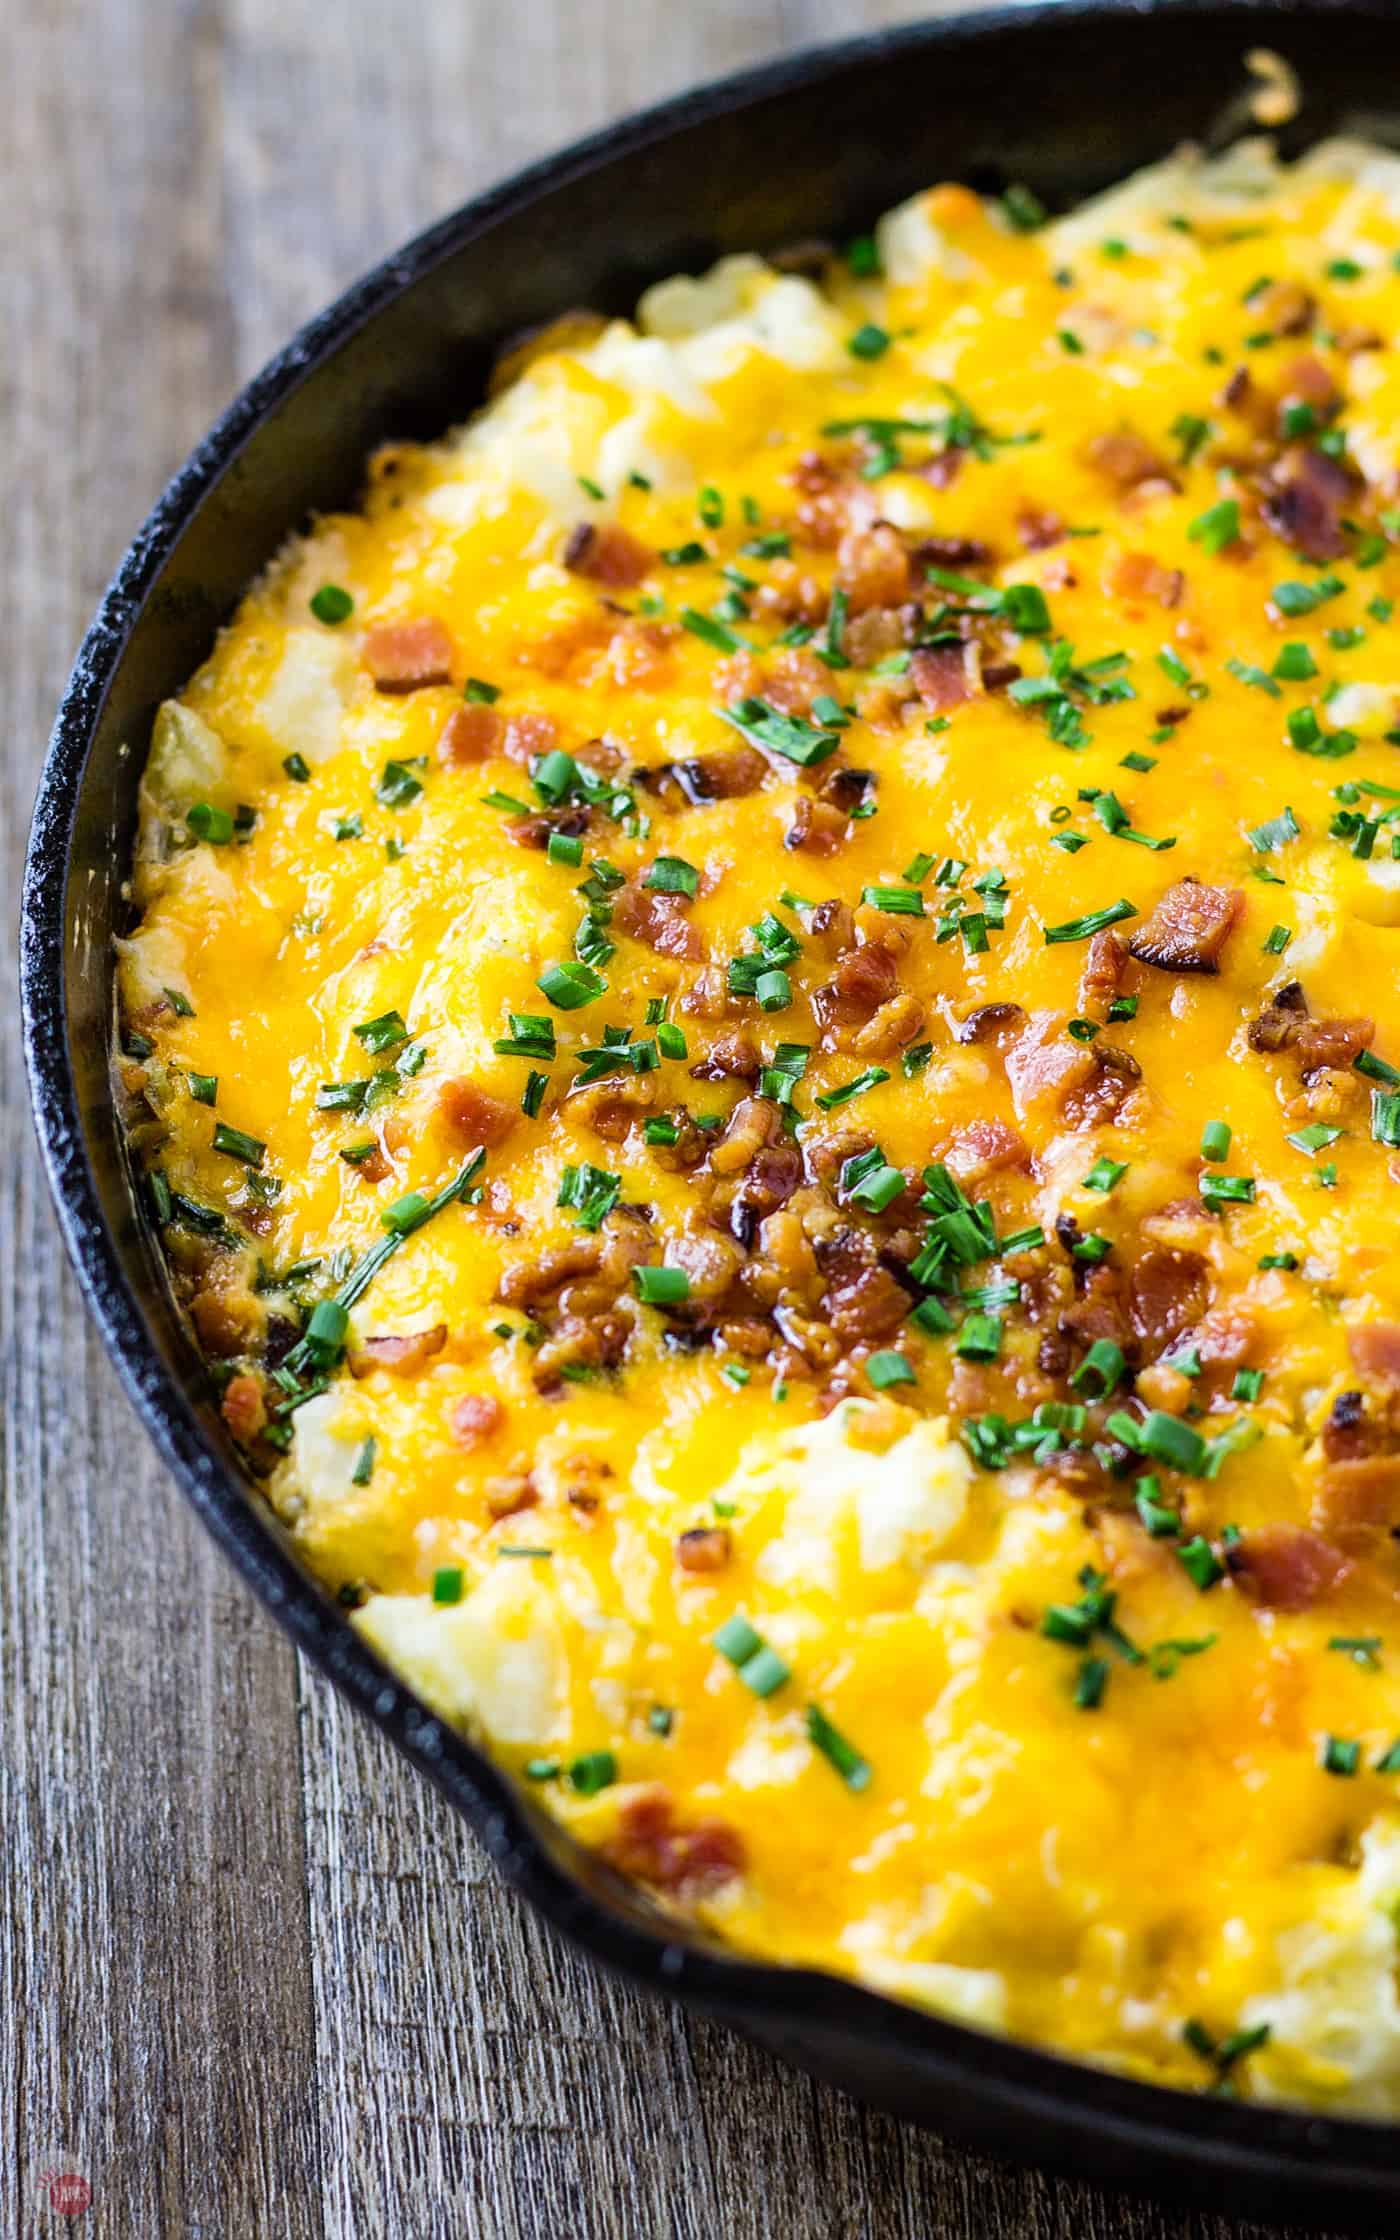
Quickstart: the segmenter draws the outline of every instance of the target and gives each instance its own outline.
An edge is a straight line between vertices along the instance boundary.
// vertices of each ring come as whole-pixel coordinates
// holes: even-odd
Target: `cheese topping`
[[[841,1971],[963,2019],[1160,2081],[1383,2112],[1400,2110],[1400,1560],[1400,629],[1400,162],[1341,142],[1286,170],[1254,141],[1210,165],[1185,156],[1052,223],[1023,189],[991,202],[953,185],[916,198],[811,279],[741,256],[649,291],[634,323],[572,319],[516,354],[496,401],[454,436],[377,455],[362,511],[326,519],[280,554],[152,735],[121,980],[120,1086],[151,1209],[240,1446],[307,1560],[425,1701],[479,1738],[586,1843],[744,1952]]]

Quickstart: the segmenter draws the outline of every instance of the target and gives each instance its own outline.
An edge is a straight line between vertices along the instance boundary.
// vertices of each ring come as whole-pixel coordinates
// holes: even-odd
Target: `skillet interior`
[[[366,453],[385,435],[432,435],[471,409],[502,338],[575,302],[623,311],[649,281],[726,252],[851,231],[922,185],[951,176],[985,188],[1019,178],[1062,206],[1208,128],[1241,82],[1240,53],[1263,38],[1301,70],[1307,99],[1286,146],[1344,129],[1400,144],[1400,13],[1389,0],[1310,0],[1296,7],[1166,0],[1150,16],[1129,0],[1096,6],[1044,5],[913,28],[772,66],[663,108],[552,160],[446,221],[373,274],[307,330],[252,384],[170,487],[128,554],[81,653],[55,733],[37,810],[21,928],[25,1026],[39,1128],[71,1252],[128,1388],[189,1496],[249,1582],[325,1669],[444,1787],[518,1886],[603,1960],[723,2016],[792,2059],[895,2111],[1002,2151],[1268,2214],[1373,2223],[1400,2205],[1400,2163],[1391,2129],[1187,2098],[1117,2080],[902,2009],[847,1983],[740,1962],[659,1929],[646,1907],[511,1791],[479,1754],[416,1707],[288,1555],[272,1520],[248,1498],[212,1407],[199,1397],[200,1364],[170,1305],[157,1252],[136,1217],[107,1089],[111,935],[121,929],[121,878],[132,838],[138,768],[155,705],[195,668],[247,580],[309,511],[351,501]]]

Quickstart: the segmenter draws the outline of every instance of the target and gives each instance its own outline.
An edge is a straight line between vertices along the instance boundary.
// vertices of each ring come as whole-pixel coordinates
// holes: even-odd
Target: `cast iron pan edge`
[[[163,578],[200,509],[240,474],[246,449],[310,378],[347,350],[368,323],[467,244],[563,188],[578,189],[648,149],[784,97],[796,102],[868,73],[908,74],[917,59],[950,64],[1035,32],[1091,41],[1141,13],[1141,0],[1075,5],[1049,3],[901,28],[781,60],[656,107],[536,165],[424,233],[316,317],[246,388],[168,486],[124,558],[83,643],[56,723],[37,799],[20,915],[21,1005],[36,1127],[67,1246],[89,1305],[138,1413],[205,1525],[282,1626],[464,1814],[507,1879],[555,1925],[612,1969],[725,2020],[800,2065],[889,2110],[991,2150],[1100,2180],[1155,2189],[1216,2208],[1372,2229],[1400,2206],[1400,2133],[1387,2126],[1203,2099],[1133,2083],[960,2027],[824,1975],[745,1962],[669,1927],[518,1794],[485,1756],[423,1709],[362,1644],[339,1610],[294,1562],[271,1516],[250,1499],[213,1410],[194,1401],[195,1366],[129,1202],[113,1214],[114,1194],[111,1110],[92,1090],[94,1034],[105,1036],[111,898],[73,865],[83,819],[100,818],[108,863],[126,861],[133,788],[127,771],[124,807],[92,806],[84,792],[120,788],[122,765],[92,778],[90,752],[137,625],[152,618],[183,647],[166,689],[199,660],[239,584],[286,533],[285,513],[213,606]],[[1155,29],[1171,22],[1188,61],[1193,39],[1331,39],[1400,30],[1388,0],[1311,0],[1283,9],[1261,0],[1159,0]],[[86,1052],[87,1106],[84,1111],[74,1049]]]

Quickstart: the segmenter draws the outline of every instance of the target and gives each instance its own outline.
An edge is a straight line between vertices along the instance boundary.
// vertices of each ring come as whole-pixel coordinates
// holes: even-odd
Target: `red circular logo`
[[[88,2179],[78,2172],[51,2172],[46,2174],[44,2181],[52,2210],[59,2215],[76,2216],[85,2213],[91,2205],[92,2189]]]

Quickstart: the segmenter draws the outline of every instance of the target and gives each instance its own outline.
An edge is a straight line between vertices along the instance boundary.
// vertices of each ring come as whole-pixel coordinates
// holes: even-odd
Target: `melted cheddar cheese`
[[[743,1952],[840,1971],[971,2021],[1161,2081],[1389,2112],[1400,2106],[1395,1920],[1400,1901],[1400,1255],[1400,556],[1400,163],[1341,143],[1286,171],[1256,142],[1211,166],[1182,157],[1062,220],[944,186],[897,211],[814,280],[741,257],[651,291],[633,323],[574,320],[517,355],[493,404],[456,435],[375,458],[362,511],[325,519],[281,553],[153,733],[121,982],[120,1082],[152,1210],[237,1438],[304,1558],[429,1704],[479,1737],[580,1837]]]

